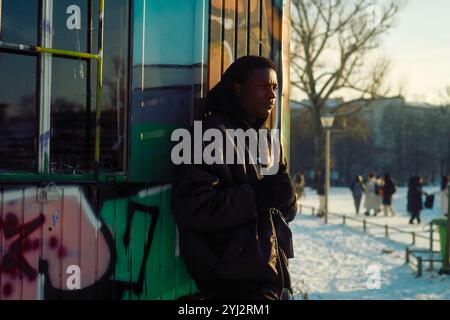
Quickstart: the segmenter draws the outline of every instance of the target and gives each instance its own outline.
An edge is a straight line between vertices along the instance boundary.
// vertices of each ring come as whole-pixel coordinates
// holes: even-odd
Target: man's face
[[[275,70],[268,68],[262,68],[260,69],[256,69],[252,71],[247,80],[242,87],[240,85],[237,93],[241,104],[248,116],[254,119],[259,118],[267,118],[270,114],[275,105],[276,96],[278,87],[277,76]]]

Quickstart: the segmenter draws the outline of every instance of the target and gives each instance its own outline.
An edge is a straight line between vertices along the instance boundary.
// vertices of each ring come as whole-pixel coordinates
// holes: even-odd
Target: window
[[[9,51],[0,52],[0,172],[31,172],[36,170],[37,139],[36,84],[36,69],[37,57],[32,55],[16,54]],[[26,0],[2,0],[0,4],[0,40],[4,42],[26,44],[36,44],[38,32],[38,1]]]
[[[37,152],[36,139],[37,125],[36,108],[36,56],[20,55],[0,52],[0,172],[28,171],[32,171],[36,170],[36,156]]]
[[[93,172],[95,136],[95,114],[97,79],[97,61],[45,54],[40,56],[26,46],[13,49],[9,46],[0,44],[0,172],[28,172],[78,174]],[[98,53],[98,0],[0,0],[0,40],[7,43],[40,46],[69,51]],[[125,140],[127,116],[129,48],[129,0],[107,0],[105,4],[103,78],[101,137],[101,170],[109,172],[125,172]],[[42,34],[43,43],[39,43],[39,34]]]
[[[37,44],[38,34],[38,0],[0,0],[1,7],[0,10],[1,17],[0,22],[0,40],[6,42],[24,44]]]

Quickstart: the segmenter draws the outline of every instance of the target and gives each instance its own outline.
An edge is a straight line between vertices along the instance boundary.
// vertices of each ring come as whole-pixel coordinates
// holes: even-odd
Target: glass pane
[[[38,0],[0,0],[1,7],[0,10],[1,17],[0,18],[1,23],[0,26],[0,40],[7,42],[36,45],[38,36]]]
[[[89,130],[93,131],[93,127],[88,125],[91,121],[90,118],[91,114],[88,110],[87,95],[87,79],[86,75],[87,65],[86,61],[57,58],[53,58],[52,63],[52,78],[51,127],[50,158],[52,172],[75,174],[85,173],[92,164],[94,139],[88,139],[89,135]]]
[[[73,51],[84,52],[88,52],[88,0],[55,0],[53,3],[53,48]]]
[[[2,53],[0,51],[0,172],[25,171],[35,171],[37,158],[36,135],[37,130],[36,125],[37,121],[36,116],[36,57]]]
[[[131,181],[170,181],[171,170],[170,165],[171,142],[170,137],[173,129],[190,125],[200,105],[195,98],[201,96],[206,50],[200,47],[203,43],[207,43],[207,29],[205,25],[209,1],[163,0],[148,1],[138,0],[133,2],[133,83],[130,132],[130,160],[129,169]],[[217,75],[220,79],[221,66],[220,51],[216,61],[218,69]],[[169,24],[168,21],[177,21]],[[219,49],[221,40],[219,36]]]
[[[53,172],[72,174],[80,174],[93,170],[95,139],[95,118],[97,79],[97,63],[93,61],[54,58],[52,70],[52,120],[51,162]],[[102,172],[123,172],[125,160],[126,130],[128,94],[128,47],[129,3],[125,0],[110,0],[105,3],[105,23],[104,38],[104,65],[103,80],[101,130],[100,164]],[[98,1],[92,1],[92,16],[94,29],[93,42],[94,53],[97,49],[98,11]],[[91,92],[86,92],[89,86]]]
[[[129,47],[128,42],[128,29],[129,19],[128,0],[109,0],[105,2],[105,26],[108,26],[104,31],[104,64],[102,106],[101,157],[100,162],[102,171],[123,171],[124,167],[125,137],[126,132],[128,89],[128,51]],[[96,77],[93,77],[92,86],[95,93],[96,83]],[[95,99],[92,105],[92,109],[95,109]],[[97,65],[93,61],[92,65]],[[92,11],[96,14],[97,11]]]

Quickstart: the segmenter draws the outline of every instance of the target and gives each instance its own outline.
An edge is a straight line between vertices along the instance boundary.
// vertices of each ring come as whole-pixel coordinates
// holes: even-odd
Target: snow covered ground
[[[433,271],[426,271],[429,265],[425,262],[423,278],[415,278],[415,273],[411,266],[405,264],[405,248],[407,244],[384,238],[384,231],[379,235],[373,232],[374,236],[370,236],[360,228],[345,226],[340,221],[331,221],[329,225],[324,225],[322,220],[307,214],[299,214],[291,224],[294,238],[295,258],[290,261],[290,267],[295,294],[295,299],[304,299],[306,294],[309,299],[450,299],[450,276],[437,275],[438,264]],[[406,189],[400,188],[394,201],[397,217],[369,217],[368,220],[380,223],[387,223],[403,230],[423,231],[423,225],[409,225],[406,210]],[[339,213],[354,214],[353,201],[347,188],[333,188],[330,197],[330,211]],[[438,195],[433,210],[424,210],[422,221],[426,223],[435,217],[440,216],[439,199]],[[307,190],[306,198],[300,200],[303,205],[317,206],[318,200],[313,190]],[[376,284],[377,270],[380,274],[379,289],[370,289],[371,285]],[[427,192],[433,191],[437,188],[428,188]]]
[[[360,215],[356,214],[350,190],[347,188],[331,188],[331,193],[329,201],[329,211],[332,213],[345,214],[349,217],[358,219],[359,221],[348,219],[346,221],[348,225],[358,228],[362,230],[363,226],[362,222],[365,218],[369,223],[367,225],[368,231],[372,234],[380,236],[384,236],[385,232],[385,224],[409,233],[403,233],[393,230],[389,230],[389,235],[391,239],[408,244],[412,244],[412,232],[416,233],[416,247],[429,248],[429,228],[428,223],[435,218],[442,217],[440,210],[440,195],[436,194],[433,209],[423,209],[421,215],[421,224],[409,225],[410,214],[406,212],[407,198],[407,188],[401,187],[393,197],[393,207],[396,213],[396,217],[384,217],[383,210],[374,217],[372,212],[370,217],[364,216],[364,195],[361,202]],[[307,189],[305,198],[300,199],[299,204],[303,206],[318,208],[319,201],[315,191],[311,189]],[[342,223],[342,218],[330,216],[330,224]],[[425,192],[432,193],[440,189],[437,187],[424,187]],[[434,244],[436,250],[439,245],[437,232],[434,236],[435,241]],[[303,213],[310,214],[312,209],[304,208]],[[370,223],[379,224],[379,227],[370,225]]]

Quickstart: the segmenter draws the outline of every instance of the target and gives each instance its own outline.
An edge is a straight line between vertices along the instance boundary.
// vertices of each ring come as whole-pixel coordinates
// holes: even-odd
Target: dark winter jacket
[[[354,198],[361,198],[363,193],[365,192],[365,188],[364,184],[357,179],[354,179],[350,187],[352,194]]]
[[[422,185],[420,181],[420,177],[416,176],[414,176],[410,178],[410,179],[408,187],[407,202],[407,211],[411,213],[415,213],[420,212],[423,208],[423,203],[422,196],[423,192],[422,189]]]
[[[383,189],[383,204],[386,205],[391,205],[392,203],[392,197],[393,195],[396,191],[396,187],[392,179],[388,178],[385,177],[385,183]]]
[[[297,209],[295,189],[293,182],[287,171],[287,164],[283,155],[278,174],[273,176],[261,176],[254,164],[214,164],[210,165],[202,164],[176,166],[172,200],[172,209],[179,231],[180,251],[189,273],[195,280],[200,291],[209,298],[232,298],[277,299],[283,287],[291,289],[288,267],[288,259],[293,257],[292,235],[287,223],[294,219]],[[203,131],[212,128],[218,128],[225,136],[225,130],[241,128],[245,131],[250,127],[238,108],[221,102],[212,113],[203,120]],[[269,210],[264,205],[270,200],[278,205]],[[268,179],[266,184],[261,183],[264,179]],[[264,122],[260,121],[256,128]]]
[[[320,174],[316,174],[315,181],[316,191],[319,196],[321,196],[325,195],[325,175],[322,173],[318,173]]]

